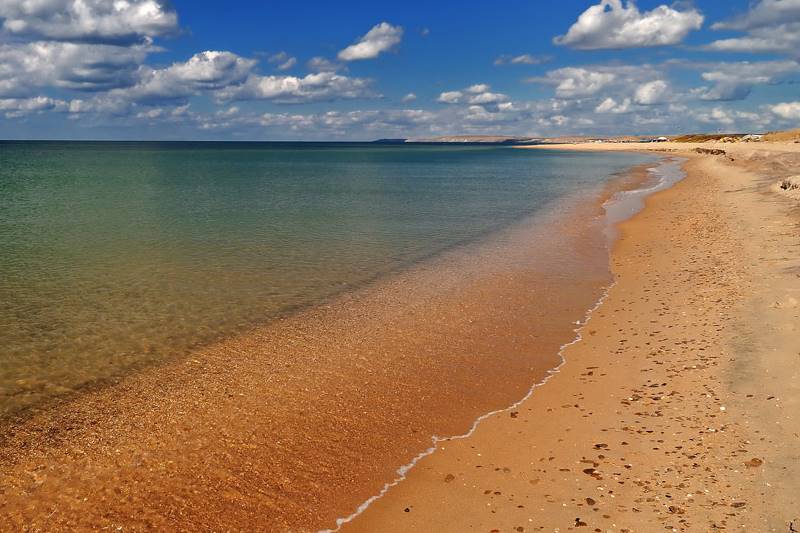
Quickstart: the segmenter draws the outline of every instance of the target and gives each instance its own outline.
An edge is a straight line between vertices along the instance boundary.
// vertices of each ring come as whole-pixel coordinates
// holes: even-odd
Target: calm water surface
[[[135,367],[183,354],[198,346],[266,322],[299,307],[309,305],[460,244],[480,238],[547,207],[569,192],[600,187],[612,173],[650,159],[639,155],[543,152],[496,146],[397,146],[332,143],[0,143],[0,417],[89,384],[116,377]]]

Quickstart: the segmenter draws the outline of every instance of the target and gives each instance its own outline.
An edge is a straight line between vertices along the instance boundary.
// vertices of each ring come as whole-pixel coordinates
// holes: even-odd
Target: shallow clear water
[[[370,144],[278,143],[0,143],[0,416],[94,382],[115,377],[134,367],[189,352],[195,347],[260,324],[299,307],[309,305],[460,244],[471,241],[552,205],[567,194],[601,187],[611,174],[651,158],[637,155],[546,152],[495,146],[390,146]]]

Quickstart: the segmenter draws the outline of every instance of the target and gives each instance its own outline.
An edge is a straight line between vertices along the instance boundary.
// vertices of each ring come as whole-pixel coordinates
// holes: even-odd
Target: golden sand
[[[395,470],[430,445],[430,434],[462,434],[480,414],[514,403],[557,362],[557,347],[573,338],[571,321],[580,318],[610,280],[596,262],[604,257],[595,234],[565,220],[562,246],[538,246],[548,239],[524,224],[483,247],[453,253],[358,292],[195,354],[189,359],[150,369],[5,429],[0,444],[0,530],[189,530],[305,531],[333,525],[395,477]],[[800,464],[797,455],[798,360],[798,236],[793,199],[769,191],[775,181],[799,171],[796,149],[782,144],[724,145],[724,156],[699,155],[692,146],[663,143],[649,148],[691,157],[686,181],[651,198],[645,211],[624,225],[611,262],[617,282],[584,329],[583,340],[565,350],[567,365],[523,404],[484,420],[471,437],[442,443],[397,485],[342,530],[356,531],[714,531],[786,531],[795,513]],[[538,266],[563,257],[564,245],[576,254],[563,272],[548,272]],[[587,203],[571,215],[588,219],[599,214],[599,204]],[[563,149],[642,149],[635,145],[582,145]]]
[[[664,143],[654,148],[690,157],[685,181],[648,199],[646,210],[622,225],[622,236],[613,253],[613,268],[617,282],[582,332],[585,339],[564,351],[567,363],[556,376],[519,407],[485,420],[471,437],[446,443],[409,473],[406,479],[341,531],[643,531],[800,531],[798,437],[800,430],[798,382],[800,267],[797,203],[769,191],[774,180],[799,171],[800,155],[796,145],[708,145],[727,152],[722,156],[698,155],[692,146]],[[561,145],[573,150],[642,149],[641,145]]]

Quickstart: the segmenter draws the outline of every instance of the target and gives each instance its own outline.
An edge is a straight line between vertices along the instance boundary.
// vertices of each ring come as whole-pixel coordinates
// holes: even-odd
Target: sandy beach
[[[726,155],[696,154],[694,145],[649,145],[661,155],[686,157],[686,178],[673,188],[649,196],[645,210],[620,226],[609,273],[601,226],[572,224],[557,217],[516,226],[489,243],[450,253],[377,284],[171,363],[146,370],[12,425],[0,440],[0,529],[53,531],[111,529],[312,531],[333,528],[346,516],[341,531],[564,531],[577,528],[600,531],[706,530],[785,531],[794,517],[797,471],[794,367],[800,348],[794,335],[798,321],[795,200],[772,186],[798,169],[797,145],[708,145]],[[363,505],[397,475],[397,469],[430,446],[430,435],[463,435],[479,415],[498,409],[468,437],[441,442],[381,498]],[[607,192],[569,212],[583,220],[601,220],[601,204],[613,191],[643,184],[646,166],[619,178]],[[561,150],[642,150],[642,145],[558,145]],[[617,280],[575,339],[575,326],[613,280]],[[515,408],[503,410],[549,374],[549,380]],[[540,265],[572,256],[561,272],[546,272]],[[555,224],[564,229],[551,247],[545,232]],[[495,260],[475,262],[475,254]]]
[[[646,148],[687,157],[686,178],[674,187],[648,198],[646,210],[624,223],[611,260],[617,282],[581,332],[582,340],[564,349],[566,365],[523,404],[485,420],[470,437],[446,442],[365,512],[342,527],[342,531],[705,531],[791,531],[800,528],[797,500],[800,482],[797,359],[800,352],[798,337],[798,203],[773,186],[782,178],[800,172],[800,144],[720,144],[696,145],[661,143]],[[636,144],[583,144],[553,147],[564,150],[641,150]],[[697,148],[724,150],[724,155],[699,154]]]
[[[800,0],[592,0],[552,2],[242,2],[221,9],[219,3],[160,0],[0,0],[0,533],[145,532],[214,533],[679,533],[800,533]]]

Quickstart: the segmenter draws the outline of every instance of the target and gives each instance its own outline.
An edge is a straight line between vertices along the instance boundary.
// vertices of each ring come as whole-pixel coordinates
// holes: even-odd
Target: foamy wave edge
[[[408,473],[419,461],[432,454],[438,449],[440,443],[468,438],[474,434],[481,422],[493,416],[510,411],[520,406],[530,398],[536,389],[546,384],[554,375],[558,374],[567,361],[564,353],[567,348],[578,343],[583,340],[582,331],[589,321],[594,312],[600,308],[617,283],[616,279],[604,288],[602,294],[591,308],[587,311],[582,320],[576,321],[577,326],[573,331],[576,337],[571,341],[561,345],[557,353],[561,363],[548,370],[546,376],[532,385],[527,393],[519,400],[504,408],[488,412],[478,417],[467,432],[460,435],[445,437],[433,436],[431,446],[417,455],[408,463],[397,468],[397,477],[392,481],[385,483],[381,491],[361,503],[354,512],[347,516],[336,519],[336,527],[332,529],[322,529],[317,533],[337,533],[342,526],[352,521],[367,510],[374,502],[382,498],[394,487],[406,479]],[[620,191],[623,192],[652,193],[662,189],[657,188],[660,183],[656,186],[632,191]],[[657,173],[659,168],[671,159],[665,158],[660,161],[658,167],[649,168],[649,172]],[[681,178],[670,185],[670,187],[685,177],[685,171]]]

